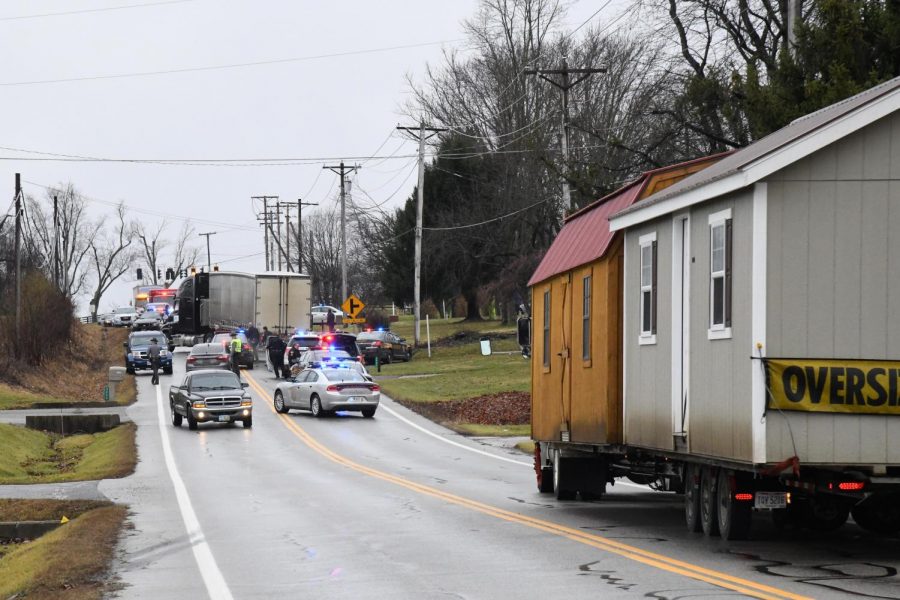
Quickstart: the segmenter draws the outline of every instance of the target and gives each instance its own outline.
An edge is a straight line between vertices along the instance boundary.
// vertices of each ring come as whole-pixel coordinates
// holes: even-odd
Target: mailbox
[[[126,372],[126,370],[124,367],[114,366],[109,368],[108,377],[108,382],[120,382],[124,380]]]

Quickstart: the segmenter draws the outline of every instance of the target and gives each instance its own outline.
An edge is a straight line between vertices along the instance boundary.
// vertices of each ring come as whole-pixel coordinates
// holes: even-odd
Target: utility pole
[[[60,266],[59,247],[59,228],[58,205],[58,198],[55,194],[53,198],[54,204],[54,212],[53,216],[54,230],[53,267],[54,277],[54,283],[58,290],[60,286],[60,277],[59,270]]]
[[[345,173],[351,173],[357,171],[360,166],[346,167],[342,160],[338,166],[323,166],[323,168],[339,174],[340,180],[341,225],[341,248],[342,294],[341,300],[348,298],[347,279],[347,250],[346,237],[345,182]]]
[[[797,28],[801,22],[801,0],[788,0],[786,20],[787,32],[787,43],[788,51],[793,58],[795,56],[797,45]]]
[[[22,213],[22,193],[20,173],[15,173],[15,236],[14,247],[15,269],[16,292],[15,299],[15,320],[16,342],[15,347],[17,357],[19,353],[21,333],[21,321],[22,317],[21,296],[22,285],[21,268],[21,243],[22,225],[21,221]]]
[[[272,230],[272,221],[268,201],[273,200],[277,201],[279,196],[260,195],[262,196],[251,196],[251,200],[262,200],[263,204],[263,208],[262,217],[257,217],[257,219],[262,225],[264,229],[264,245],[266,260],[266,272],[274,269],[275,260],[273,248],[273,243],[276,241],[274,232]]]
[[[293,207],[289,204],[284,204],[285,212],[285,227],[286,265],[287,271],[291,272],[293,270],[290,259],[290,209]]]
[[[299,197],[297,201],[298,217],[298,233],[297,237],[298,251],[298,272],[303,273],[303,250],[302,227],[302,208],[305,206],[318,206],[318,203],[307,203],[302,201]]]
[[[425,141],[430,138],[448,129],[426,126],[423,119],[418,127],[409,127],[397,126],[397,129],[414,135],[419,142],[418,161],[417,207],[416,216],[415,239],[414,274],[414,344],[418,347],[420,340],[420,309],[421,303],[420,292],[421,284],[421,252],[423,224],[424,180],[424,163]]]
[[[567,212],[573,210],[569,181],[569,90],[595,73],[607,73],[607,68],[568,68],[567,57],[563,57],[562,68],[558,69],[525,69],[523,74],[535,75],[557,87],[562,91],[562,131],[561,140],[563,159],[562,182],[563,202]],[[561,75],[561,81],[557,81],[549,75]],[[569,80],[571,74],[580,74],[573,80]]]
[[[205,236],[206,240],[208,259],[208,272],[212,272],[211,260],[210,245],[210,236],[218,233],[214,231],[215,232],[209,232],[197,234],[200,236]]]

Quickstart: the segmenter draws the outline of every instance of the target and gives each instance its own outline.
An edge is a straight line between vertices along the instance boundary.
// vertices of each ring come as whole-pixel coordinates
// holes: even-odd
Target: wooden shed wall
[[[561,424],[568,423],[571,441],[587,443],[621,443],[621,308],[622,244],[619,236],[603,258],[537,284],[532,289],[533,341],[532,374],[532,438],[539,440],[559,440]],[[584,282],[589,275],[591,288],[590,328],[591,342],[589,360],[583,358],[582,318]],[[543,332],[544,324],[544,293],[550,290],[550,340],[549,367],[544,366]]]

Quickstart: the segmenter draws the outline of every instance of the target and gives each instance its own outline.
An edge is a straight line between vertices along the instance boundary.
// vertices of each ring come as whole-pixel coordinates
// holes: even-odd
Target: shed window
[[[550,290],[544,292],[543,321],[543,366],[550,368],[550,303],[551,301]]]
[[[657,243],[655,233],[641,236],[640,241],[640,312],[641,338],[651,339],[656,335],[657,323]]]
[[[591,318],[591,288],[592,276],[587,276],[583,278],[583,300],[582,323],[582,356],[583,360],[590,360],[591,356],[591,328],[590,324]]]
[[[727,331],[731,326],[732,312],[732,220],[729,210],[710,216],[710,331]]]

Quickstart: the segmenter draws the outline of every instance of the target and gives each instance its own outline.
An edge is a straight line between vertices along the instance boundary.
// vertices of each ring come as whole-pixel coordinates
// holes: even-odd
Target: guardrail
[[[78,318],[81,323],[88,324],[97,322],[96,318],[92,315],[87,315],[89,316],[84,316],[78,317]]]

